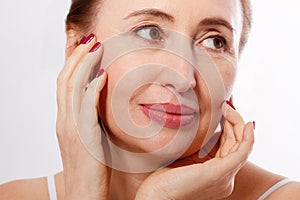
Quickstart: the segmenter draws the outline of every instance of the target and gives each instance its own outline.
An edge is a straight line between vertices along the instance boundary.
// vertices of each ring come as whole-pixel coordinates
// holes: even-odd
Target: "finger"
[[[82,104],[82,108],[80,112],[80,114],[85,121],[87,121],[88,122],[84,124],[88,127],[90,127],[94,125],[98,125],[98,107],[101,91],[104,87],[106,83],[107,78],[107,74],[105,71],[100,77],[94,79],[90,84],[83,98]]]
[[[232,125],[227,121],[225,121],[224,125],[223,134],[222,138],[223,142],[219,149],[220,152],[219,155],[221,158],[227,156],[233,146],[237,144],[237,140],[235,135],[234,132]]]
[[[72,75],[80,62],[81,62],[82,58],[86,55],[94,44],[96,40],[94,36],[90,41],[89,43],[85,44],[81,44],[75,48],[71,55],[66,62],[60,73],[58,77],[58,82],[63,82],[63,83],[67,82],[71,79]]]
[[[57,94],[58,110],[62,112],[59,113],[67,113],[66,109],[68,108],[67,106],[71,104],[67,102],[67,99],[68,93],[73,92],[73,84],[69,82],[75,70],[78,66],[78,65],[87,53],[92,46],[95,41],[94,37],[89,43],[80,45],[74,50],[69,58],[66,62],[63,68],[60,72],[57,79]]]
[[[248,122],[245,126],[243,130],[243,139],[242,143],[239,144],[238,148],[234,149],[236,147],[233,147],[231,151],[235,151],[229,155],[233,155],[231,159],[232,159],[233,161],[234,157],[239,158],[243,161],[246,162],[252,150],[254,142],[254,129],[253,122]],[[236,162],[237,163],[238,163],[237,159]]]
[[[73,104],[74,108],[73,108],[76,115],[78,113],[81,105],[83,96],[86,91],[86,87],[87,87],[89,82],[90,76],[94,70],[94,68],[100,68],[100,61],[102,57],[103,53],[103,49],[101,43],[98,42],[94,44],[89,53],[82,59],[72,78],[71,82],[74,82],[73,94],[71,98],[73,98]]]
[[[222,111],[223,115],[225,118],[226,119],[233,125],[240,124],[240,123],[244,123],[244,121],[241,115],[237,112],[233,106],[234,105],[229,105],[231,104],[227,101],[223,103],[222,107]]]
[[[180,167],[161,173],[164,180],[173,180],[171,185],[167,183],[166,185],[158,185],[159,187],[164,188],[172,188],[174,192],[174,196],[179,195],[176,197],[187,195],[187,194],[191,196],[199,194],[203,188],[207,188],[207,184],[215,183],[219,183],[228,185],[233,178],[242,166],[246,163],[248,156],[251,151],[254,142],[253,129],[249,123],[245,126],[243,140],[239,147],[237,151],[231,154],[224,158],[215,158],[208,161],[202,164],[196,164]],[[185,185],[189,185],[188,189],[183,192],[180,188],[187,186]],[[194,184],[196,182],[199,184]],[[164,181],[161,183],[165,183]],[[176,177],[176,179],[173,178]]]
[[[104,158],[101,150],[101,131],[100,126],[98,122],[98,111],[97,109],[101,91],[104,87],[106,83],[107,78],[107,74],[105,72],[99,77],[94,79],[90,84],[83,98],[82,104],[79,117],[78,129],[80,137],[84,145],[96,158],[100,159]]]
[[[245,127],[243,131],[243,139],[241,143],[239,145],[236,151],[229,154],[226,157],[222,158],[218,158],[210,160],[203,164],[213,168],[217,167],[218,168],[214,170],[216,170],[218,174],[215,175],[219,176],[223,175],[231,171],[238,171],[246,162],[250,153],[251,153],[253,147],[254,141],[254,131],[253,124],[254,123],[250,122],[245,125]]]
[[[222,119],[220,123],[222,123],[222,130],[219,146],[219,148],[216,154],[216,157],[220,157],[221,155],[221,149],[224,145],[226,136],[225,137],[226,132],[224,132],[225,122],[225,120],[223,116]]]
[[[73,77],[75,81],[75,90],[85,91],[86,87],[86,84],[96,77],[96,75],[99,71],[100,65],[100,61],[102,57],[103,53],[103,48],[101,43],[97,41],[94,45],[90,50],[88,54],[84,57],[79,65],[77,70],[76,72],[76,76]],[[96,74],[95,75],[95,70],[97,70]],[[92,74],[95,77],[91,77]]]
[[[243,130],[245,123],[242,117],[229,102],[224,102],[222,106],[222,110],[225,120],[229,122],[232,126],[234,130],[233,131],[233,132],[235,135],[237,141],[240,142],[242,141],[242,136]]]
[[[94,44],[96,40],[95,37],[87,44],[82,44],[78,45],[72,53],[71,55],[66,62],[62,70],[61,69],[61,73],[65,75],[65,79],[68,80],[70,79],[74,70],[83,57],[88,53],[90,49]]]

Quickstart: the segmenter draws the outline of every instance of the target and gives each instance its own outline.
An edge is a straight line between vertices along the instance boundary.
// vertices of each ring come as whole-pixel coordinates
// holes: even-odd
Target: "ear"
[[[79,29],[72,25],[67,25],[66,32],[66,42],[65,53],[66,59],[70,57],[70,56],[74,50],[79,44],[80,41],[83,36],[82,32],[80,31],[79,30]]]

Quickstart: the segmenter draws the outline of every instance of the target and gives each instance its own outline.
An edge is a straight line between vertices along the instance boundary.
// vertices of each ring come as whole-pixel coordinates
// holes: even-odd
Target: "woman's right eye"
[[[161,41],[162,39],[162,33],[161,29],[157,27],[152,25],[153,26],[148,26],[140,27],[135,31],[138,36],[144,39],[151,41],[156,41],[154,42]]]

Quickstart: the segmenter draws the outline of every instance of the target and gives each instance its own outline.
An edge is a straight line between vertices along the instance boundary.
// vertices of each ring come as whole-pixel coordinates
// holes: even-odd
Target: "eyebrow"
[[[131,13],[122,19],[126,20],[133,17],[136,17],[144,15],[148,15],[156,17],[159,17],[166,21],[175,22],[175,18],[173,16],[158,9],[155,9],[152,8],[148,9],[144,9],[135,11]],[[201,23],[198,24],[199,27],[204,26],[222,26],[226,28],[230,31],[232,32],[235,31],[235,30],[231,24],[227,21],[224,19],[220,17],[211,17],[209,18],[205,18],[199,22]]]
[[[218,17],[214,17],[212,18],[206,18],[200,21],[199,26],[222,26],[228,29],[229,31],[233,32],[236,30],[233,27],[229,22],[222,18]]]
[[[131,13],[127,16],[124,18],[123,18],[124,20],[128,19],[132,17],[137,17],[143,15],[148,15],[156,17],[159,17],[163,19],[168,21],[173,22],[175,21],[175,18],[173,16],[162,11],[157,9],[144,9],[136,11],[135,11]]]

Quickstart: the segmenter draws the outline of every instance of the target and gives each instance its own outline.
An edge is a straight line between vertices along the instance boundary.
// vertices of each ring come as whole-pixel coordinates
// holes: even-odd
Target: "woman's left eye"
[[[154,26],[150,26],[148,27],[143,27],[139,28],[136,32],[137,35],[143,38],[148,40],[157,41],[161,40],[162,36],[160,35],[162,35],[161,31],[158,27]]]
[[[219,50],[225,47],[226,43],[225,39],[224,38],[214,37],[210,37],[212,38],[208,38],[202,41],[202,46],[215,50]]]

